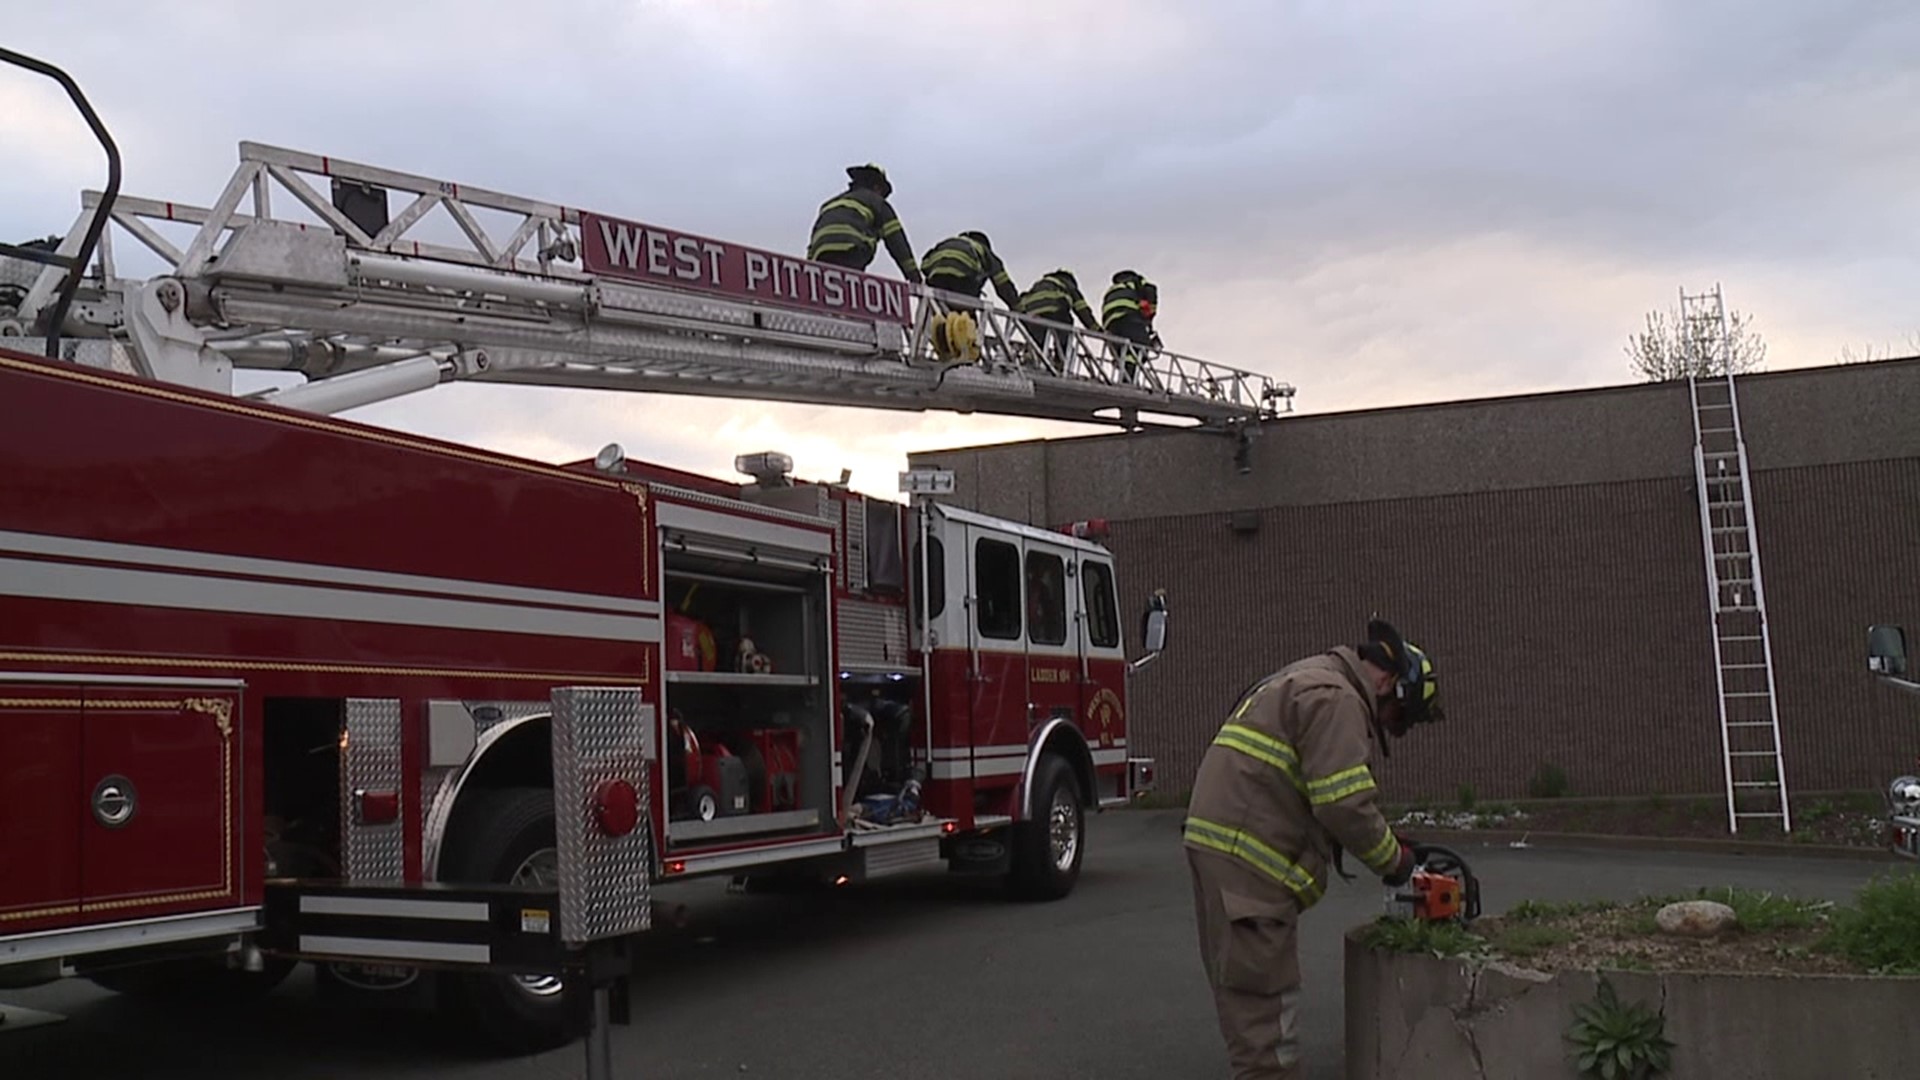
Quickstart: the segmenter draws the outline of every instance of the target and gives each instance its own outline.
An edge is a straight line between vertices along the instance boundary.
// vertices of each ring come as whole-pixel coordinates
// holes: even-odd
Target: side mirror
[[[1896,677],[1905,675],[1907,668],[1907,656],[1903,628],[1892,625],[1872,625],[1868,631],[1869,670],[1876,674]]]
[[[1150,653],[1159,653],[1165,649],[1168,627],[1168,612],[1163,608],[1149,611],[1146,615],[1143,636],[1146,650]]]
[[[1138,671],[1164,651],[1167,639],[1169,613],[1167,609],[1163,592],[1157,591],[1150,600],[1142,620],[1142,637],[1146,653],[1129,665],[1130,671]]]

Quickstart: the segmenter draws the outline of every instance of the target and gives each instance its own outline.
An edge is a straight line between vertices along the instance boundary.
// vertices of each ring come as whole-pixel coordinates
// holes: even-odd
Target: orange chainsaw
[[[1480,916],[1481,908],[1479,882],[1462,856],[1443,846],[1415,843],[1411,845],[1415,860],[1415,867],[1407,884],[1388,892],[1387,907],[1389,915],[1427,922],[1453,921],[1465,924]]]

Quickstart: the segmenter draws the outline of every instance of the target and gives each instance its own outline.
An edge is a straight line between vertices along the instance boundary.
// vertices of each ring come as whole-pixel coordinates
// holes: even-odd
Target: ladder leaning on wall
[[[1685,353],[1696,361],[1689,382],[1695,433],[1694,461],[1715,653],[1715,673],[1730,833],[1738,834],[1742,821],[1776,821],[1783,834],[1792,828],[1782,756],[1770,633],[1752,508],[1750,476],[1733,375],[1729,371],[1730,352],[1724,303],[1718,286],[1710,293],[1681,296],[1681,331]]]

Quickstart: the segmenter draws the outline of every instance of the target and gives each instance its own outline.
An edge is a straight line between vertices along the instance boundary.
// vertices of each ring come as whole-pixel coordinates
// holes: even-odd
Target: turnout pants
[[[1299,908],[1291,898],[1275,899],[1275,886],[1226,856],[1188,848],[1201,955],[1235,1080],[1300,1080],[1305,1075],[1299,1060],[1297,1025],[1300,983],[1296,943]]]

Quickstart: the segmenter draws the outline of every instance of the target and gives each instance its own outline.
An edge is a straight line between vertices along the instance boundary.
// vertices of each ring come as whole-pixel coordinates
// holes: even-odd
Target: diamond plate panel
[[[841,666],[849,670],[881,668],[907,670],[911,668],[908,650],[908,622],[905,608],[860,601],[845,601],[837,605]]]
[[[346,743],[342,750],[341,795],[343,876],[350,882],[398,881],[404,876],[403,823],[411,809],[401,779],[402,712],[399,699],[347,699],[345,706]],[[394,822],[374,825],[360,825],[354,811],[354,791],[396,792],[400,800],[400,813]]]
[[[553,752],[560,891],[560,935],[569,946],[636,932],[650,928],[650,829],[646,814],[649,798],[645,760],[646,732],[654,720],[654,708],[641,702],[637,688],[569,687],[553,691]],[[625,780],[635,788],[641,809],[640,825],[623,837],[608,836],[597,824],[593,803],[598,787],[611,780]]]
[[[866,509],[864,501],[855,500],[844,503],[846,520],[846,543],[842,561],[846,568],[846,586],[849,591],[864,592],[868,586],[866,543]]]

